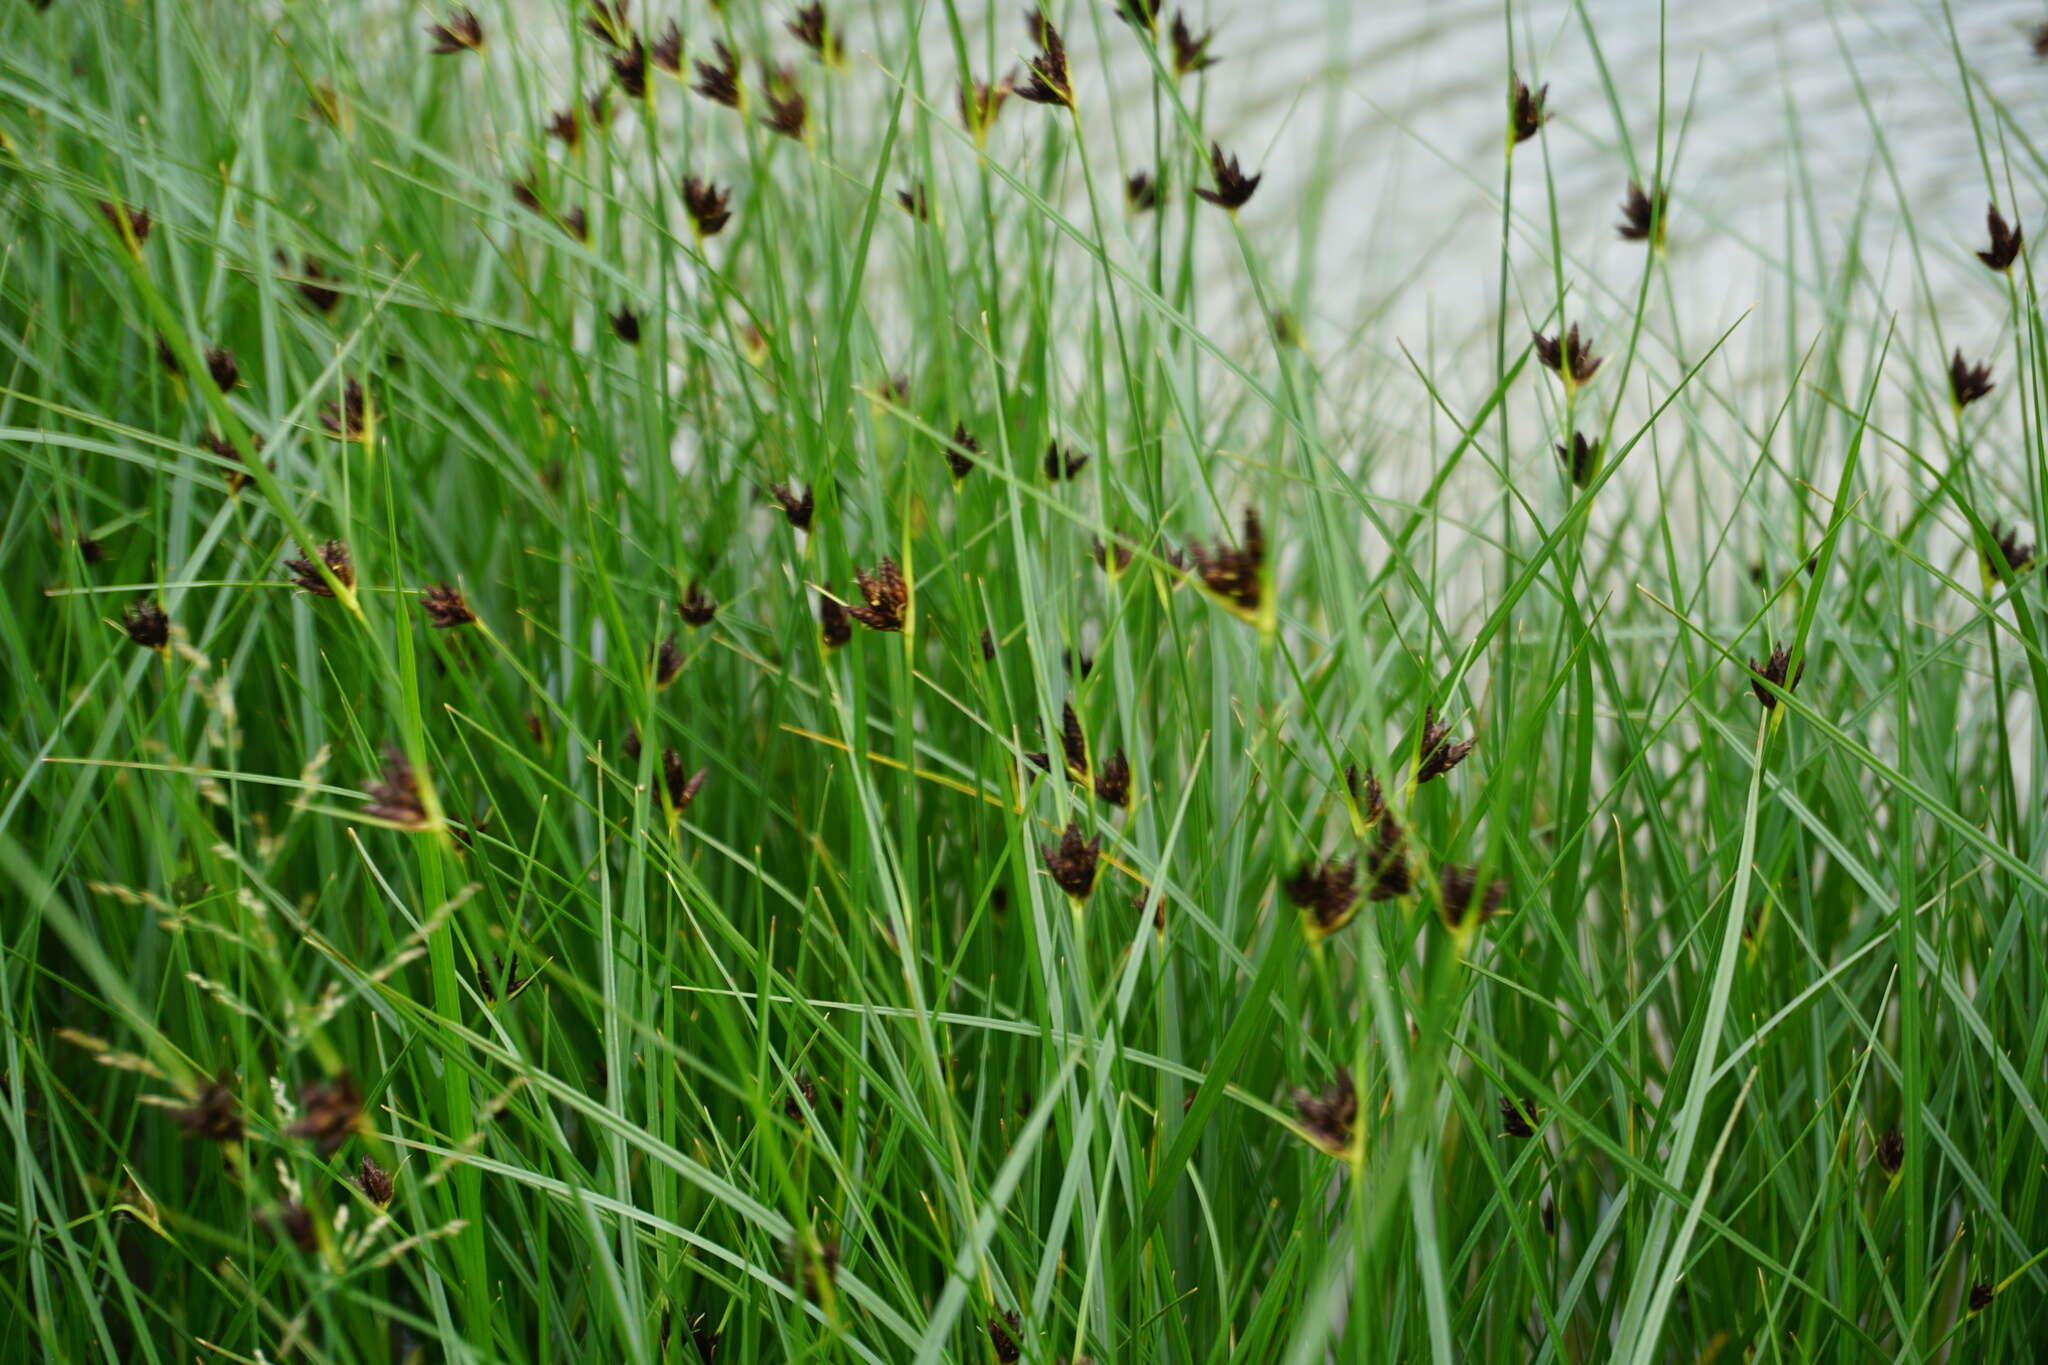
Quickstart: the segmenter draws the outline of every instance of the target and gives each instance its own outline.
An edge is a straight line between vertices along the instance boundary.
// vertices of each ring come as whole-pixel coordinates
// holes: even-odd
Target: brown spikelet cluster
[[[1342,861],[1304,862],[1282,882],[1282,890],[1290,902],[1303,912],[1305,924],[1313,938],[1319,939],[1339,931],[1354,918],[1358,910],[1357,859]]]
[[[161,651],[167,647],[170,635],[170,623],[167,613],[153,601],[145,598],[132,603],[124,614],[121,625],[132,642],[145,648]]]
[[[813,1302],[822,1300],[828,1288],[835,1284],[841,1254],[833,1238],[812,1232],[795,1234],[787,1248],[791,1284]]]
[[[459,589],[445,581],[427,586],[421,593],[421,605],[433,629],[453,629],[474,624],[477,618]]]
[[[1477,870],[1468,866],[1445,864],[1439,869],[1439,889],[1445,923],[1455,932],[1476,924],[1482,924],[1500,913],[1507,889],[1505,881],[1493,879],[1483,887],[1479,886]]]
[[[1432,706],[1426,706],[1418,754],[1416,781],[1419,785],[1447,774],[1466,758],[1475,747],[1476,741],[1449,742],[1449,725],[1438,722]]]
[[[371,1157],[365,1153],[360,1159],[358,1173],[353,1182],[358,1190],[373,1204],[380,1208],[388,1207],[396,1194],[392,1176]]]
[[[1973,1314],[1981,1313],[1990,1307],[1997,1295],[1997,1286],[1989,1281],[1977,1281],[1972,1284],[1968,1294],[1969,1311]]]
[[[1994,203],[1988,207],[1986,219],[1989,242],[1988,249],[1976,253],[1979,260],[1989,269],[2002,273],[2009,271],[2020,255],[2023,244],[2023,230],[2017,222],[2009,225]]]
[[[351,1077],[345,1072],[331,1080],[311,1082],[301,1087],[297,1094],[303,1115],[284,1129],[288,1136],[309,1140],[322,1158],[331,1157],[362,1125],[360,1095]]]
[[[1985,572],[1995,582],[2012,582],[2029,570],[2034,556],[2034,545],[2020,541],[2018,526],[2007,528],[1994,519],[1989,528],[1991,545],[1996,551],[1988,550],[1984,555]]]
[[[1660,247],[1663,243],[1668,201],[1665,191],[1660,188],[1653,193],[1645,191],[1639,183],[1632,181],[1627,186],[1621,206],[1622,219],[1616,227],[1619,238],[1628,241],[1652,241]]]
[[[643,99],[647,92],[647,53],[644,41],[636,34],[610,54],[609,61],[615,82],[622,93],[630,99]]]
[[[102,200],[97,202],[98,211],[119,236],[138,254],[146,244],[153,225],[152,216],[147,209]]]
[[[909,588],[901,570],[892,558],[885,556],[872,572],[856,570],[856,584],[865,605],[847,607],[848,614],[855,620],[875,631],[901,632],[908,622]]]
[[[1074,99],[1066,50],[1061,36],[1055,26],[1035,7],[1026,13],[1027,29],[1040,50],[1027,63],[1028,79],[1014,91],[1019,98],[1036,104],[1074,108]]]
[[[677,609],[684,622],[694,628],[700,628],[711,623],[715,617],[719,606],[718,601],[705,592],[699,583],[692,579]]]
[[[344,588],[353,589],[356,580],[352,557],[346,545],[339,540],[331,539],[322,543],[317,552],[319,566],[323,565],[332,578]],[[284,567],[291,573],[293,582],[302,593],[330,598],[335,595],[313,560],[306,558],[296,558],[285,561]]]
[[[1575,487],[1586,488],[1598,473],[1604,441],[1597,438],[1589,441],[1584,433],[1574,430],[1569,447],[1560,445],[1553,447]]]
[[[1098,567],[1113,575],[1119,574],[1128,569],[1134,557],[1132,549],[1120,540],[1112,544],[1105,544],[1099,537],[1092,540],[1091,556]]]
[[[1193,540],[1187,548],[1193,557],[1200,582],[1207,591],[1240,614],[1248,617],[1258,612],[1263,604],[1264,542],[1261,524],[1255,508],[1247,507],[1244,514],[1241,544],[1233,548],[1220,541],[1210,546]]]
[[[1091,458],[1086,452],[1080,451],[1071,446],[1062,447],[1058,440],[1049,442],[1043,457],[1042,466],[1046,478],[1050,481],[1072,480]]]
[[[1760,666],[1752,656],[1748,662],[1752,690],[1766,711],[1772,711],[1777,707],[1778,698],[1765,683],[1770,684],[1788,693],[1796,689],[1804,670],[1804,660],[1788,677],[1789,657],[1787,648],[1782,644],[1777,644],[1766,661]]]
[[[650,62],[659,70],[671,76],[681,76],[684,41],[680,25],[671,19],[649,49]]]
[[[1091,767],[1089,746],[1081,722],[1071,702],[1067,702],[1063,708],[1060,742],[1066,771],[1075,781],[1085,783],[1089,780]]]
[[[1525,82],[1517,78],[1513,83],[1510,99],[1509,137],[1511,145],[1517,145],[1534,137],[1551,116],[1545,109],[1548,88],[1547,84],[1532,92]]]
[[[387,822],[411,830],[425,829],[430,823],[418,786],[417,776],[403,751],[393,743],[384,746],[384,760],[380,777],[366,788],[369,802],[360,812],[366,817]]]
[[[697,236],[701,240],[717,234],[730,221],[729,192],[703,179],[693,176],[685,179],[682,190],[685,206]]]
[[[1887,1178],[1897,1178],[1904,1164],[1905,1149],[1901,1130],[1895,1125],[1883,1133],[1876,1141],[1873,1156],[1876,1165]]]
[[[820,636],[823,645],[829,650],[840,648],[849,643],[852,637],[852,619],[846,606],[833,597],[821,594],[819,602]]]
[[[1022,1359],[1023,1349],[1017,1338],[1021,1333],[1021,1318],[1017,1312],[1008,1312],[987,1319],[987,1329],[992,1351],[1000,1365],[1015,1365]]]
[[[1519,1139],[1534,1137],[1536,1124],[1540,1122],[1542,1112],[1532,1101],[1526,1100],[1517,1101],[1504,1096],[1497,1101],[1504,1136]]]
[[[441,22],[429,25],[425,30],[434,41],[432,52],[436,55],[448,55],[466,52],[482,52],[485,41],[482,26],[474,11],[466,7],[452,9],[447,18]]]
[[[796,85],[793,73],[785,70],[767,72],[765,99],[767,110],[760,122],[775,133],[799,142],[804,141],[808,134],[808,107],[805,97]]]
[[[815,1],[803,7],[785,25],[789,32],[820,61],[829,66],[843,66],[845,58],[843,42],[835,27],[830,24],[822,4]]]
[[[572,152],[580,146],[582,126],[577,105],[573,103],[551,114],[545,125],[545,135],[561,142]]]
[[[808,486],[803,487],[800,493],[793,491],[789,485],[775,484],[770,486],[770,495],[782,510],[790,526],[801,531],[809,531],[815,506],[813,489]]]
[[[1173,71],[1180,77],[1198,73],[1214,65],[1219,59],[1208,50],[1215,35],[1213,29],[1197,35],[1187,23],[1185,11],[1176,11],[1169,28]]]
[[[1148,34],[1156,32],[1157,17],[1163,0],[1116,0],[1116,15],[1120,20]]]
[[[1340,1065],[1334,1074],[1330,1087],[1320,1094],[1301,1088],[1292,1089],[1292,1098],[1300,1117],[1300,1125],[1308,1140],[1320,1150],[1332,1156],[1343,1158],[1351,1155],[1359,1112],[1358,1098],[1352,1076],[1347,1067]]]
[[[224,1070],[201,1086],[188,1105],[170,1109],[168,1115],[188,1137],[222,1143],[240,1140],[243,1131],[238,1102],[234,1091],[232,1074]]]
[[[1094,793],[1097,799],[1119,808],[1128,808],[1131,796],[1131,768],[1125,751],[1120,745],[1102,765],[1094,780]]]
[[[637,346],[641,339],[641,322],[637,313],[629,306],[622,305],[619,310],[608,315],[608,321],[615,336],[621,341],[629,345]]]
[[[916,180],[906,187],[897,190],[895,196],[898,206],[908,215],[921,222],[929,222],[931,214],[930,203],[925,183],[921,180]]]
[[[956,484],[965,479],[975,468],[976,460],[983,451],[978,441],[965,427],[963,423],[956,423],[950,442],[941,449]]]
[[[1991,379],[1991,367],[1987,361],[1972,365],[1967,362],[1958,348],[1953,354],[1948,373],[1952,402],[1957,409],[1963,408],[1987,395],[1996,386]]]
[[[1131,174],[1125,181],[1125,197],[1128,206],[1133,213],[1149,212],[1157,208],[1160,195],[1159,183],[1151,173],[1141,170]]]
[[[662,792],[666,806],[673,816],[680,816],[692,803],[708,779],[708,769],[702,768],[690,773],[679,750],[672,747],[664,748],[661,758],[662,774]]]
[[[1211,173],[1215,183],[1215,189],[1196,187],[1194,192],[1200,198],[1234,213],[1250,200],[1262,180],[1262,175],[1244,176],[1237,157],[1225,154],[1220,144],[1212,143],[1210,158]]]
[[[307,254],[301,257],[297,270],[297,278],[290,281],[305,302],[323,314],[332,313],[339,303],[341,294],[331,286],[332,279],[317,260]],[[280,249],[275,256],[280,269],[288,275],[293,271],[291,259]]]
[[[312,1253],[318,1248],[318,1236],[313,1216],[303,1204],[295,1201],[286,1201],[269,1210],[257,1213],[256,1218],[277,1240],[288,1242],[303,1253]]]
[[[480,993],[487,1002],[496,1004],[502,986],[504,999],[509,1000],[523,991],[531,982],[531,976],[521,975],[518,955],[514,954],[508,963],[499,955],[493,952],[488,969],[480,959],[476,965],[476,977]]]
[[[350,377],[345,382],[341,399],[324,403],[319,412],[319,421],[330,436],[348,442],[360,443],[365,440],[370,418],[370,403],[363,387],[356,378]]]
[[[674,634],[670,634],[656,646],[651,659],[651,664],[656,690],[664,689],[673,683],[680,674],[684,663],[684,657]]]
[[[998,120],[1002,106],[1014,89],[1014,73],[993,82],[975,80],[961,83],[958,94],[958,104],[962,123],[978,143],[985,143],[988,134]]]
[[[1041,855],[1048,872],[1056,884],[1074,901],[1083,901],[1089,896],[1095,882],[1101,839],[1085,840],[1077,823],[1070,821],[1064,830],[1058,844],[1041,844]]]
[[[214,455],[237,466],[244,466],[240,451],[230,442],[209,428],[199,437],[198,446]],[[224,470],[223,479],[231,496],[238,494],[253,478],[245,467]],[[253,449],[259,454],[264,444],[262,437],[251,435],[250,440]]]
[[[217,388],[224,394],[236,388],[239,382],[239,368],[237,359],[231,350],[223,346],[217,346],[207,350],[204,357],[210,377]]]
[[[1593,354],[1591,343],[1582,339],[1578,325],[1574,323],[1561,337],[1539,333],[1533,334],[1533,343],[1539,362],[1564,380],[1568,389],[1590,382],[1601,366],[1603,359]]]
[[[615,4],[602,0],[588,0],[589,13],[584,20],[584,29],[605,46],[615,48],[621,47],[630,35],[630,0],[615,0]]]

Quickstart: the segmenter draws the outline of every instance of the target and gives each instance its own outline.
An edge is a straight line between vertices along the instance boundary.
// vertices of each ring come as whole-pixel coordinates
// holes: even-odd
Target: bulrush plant
[[[2041,551],[2048,327],[2024,232],[2048,194],[2033,127],[2048,80],[2011,5],[1775,6],[1798,63],[1633,4],[1433,6],[1116,0],[862,5],[845,0],[559,0],[546,4],[0,3],[0,479],[6,479],[0,745],[0,1258],[15,1359],[996,1362],[2035,1361],[2048,1310],[2048,1146],[2035,1119],[2048,993]]]

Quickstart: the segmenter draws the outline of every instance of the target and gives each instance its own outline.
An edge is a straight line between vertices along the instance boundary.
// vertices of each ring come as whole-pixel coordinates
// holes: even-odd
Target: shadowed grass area
[[[2033,1360],[2047,1320],[2048,979],[2043,637],[2032,546],[2048,496],[2048,345],[2025,244],[2048,180],[2034,88],[2007,78],[2029,35],[1923,6],[1801,13],[1731,62],[1761,72],[1817,38],[1839,99],[1821,109],[1790,71],[1752,108],[1790,193],[1731,208],[1728,113],[1701,106],[1706,60],[1639,5],[1461,6],[1449,28],[1330,7],[859,5],[496,3],[463,9],[229,0],[61,1],[0,10],[0,660],[0,1323],[0,1359],[163,1361],[1784,1361]],[[1451,87],[1482,89],[1483,137],[1377,76],[1471,26]],[[1416,157],[1377,192],[1358,127]],[[1896,109],[1933,107],[1949,154],[1936,165]]]

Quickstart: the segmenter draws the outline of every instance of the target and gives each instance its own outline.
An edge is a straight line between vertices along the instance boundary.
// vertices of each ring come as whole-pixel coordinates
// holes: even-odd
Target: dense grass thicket
[[[1378,5],[860,0],[823,9],[753,0],[477,0],[475,10],[342,0],[16,0],[0,8],[0,489],[0,1359],[68,1361],[1656,1362],[2040,1360],[2048,1327],[2048,625],[2031,545],[2048,518],[2048,337],[2027,250],[2048,189],[2048,133],[2025,7],[1985,24],[1926,3],[1789,6],[1804,47],[1675,45],[1653,4],[1466,5],[1433,43],[1474,124],[1345,65],[1361,29],[1383,74],[1424,42]],[[1754,77],[1746,107],[1702,107],[1713,62]]]

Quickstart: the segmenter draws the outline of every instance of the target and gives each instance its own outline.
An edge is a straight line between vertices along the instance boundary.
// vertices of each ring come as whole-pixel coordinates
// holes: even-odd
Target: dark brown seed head
[[[674,747],[668,747],[662,752],[662,788],[668,808],[678,816],[691,805],[708,778],[708,769],[701,768],[692,773],[688,771],[681,755]]]
[[[1748,666],[1752,676],[1750,682],[1753,691],[1767,712],[1776,708],[1779,698],[1763,684],[1769,683],[1788,693],[1795,690],[1803,673],[1805,663],[1802,659],[1796,672],[1792,672],[1788,683],[1789,654],[1784,644],[1777,644],[1764,664],[1759,665],[1753,657],[1749,659]]]
[[[1204,200],[1234,212],[1251,198],[1262,179],[1262,175],[1245,176],[1242,172],[1237,156],[1226,156],[1220,144],[1212,143],[1211,156],[1211,171],[1216,183],[1214,190],[1197,187],[1194,193]]]
[[[995,640],[992,633],[987,627],[981,631],[980,644],[982,658],[986,662],[993,662],[996,656],[997,648]]]
[[[360,813],[369,818],[386,821],[408,829],[422,829],[428,825],[428,816],[418,789],[417,776],[403,751],[396,745],[387,743],[384,748],[384,760],[380,778],[367,786],[368,803]]]
[[[1022,1359],[1022,1348],[1017,1339],[1021,1332],[1021,1320],[1017,1312],[1008,1312],[997,1316],[992,1316],[987,1321],[987,1329],[992,1348],[999,1365],[1014,1365]]]
[[[1055,27],[1038,9],[1027,11],[1027,24],[1041,50],[1027,62],[1028,78],[1015,92],[1020,99],[1039,104],[1074,108],[1074,98],[1063,39]]]
[[[458,588],[445,581],[424,587],[421,594],[421,605],[427,616],[431,627],[437,629],[451,629],[473,624],[477,619]]]
[[[1042,462],[1045,475],[1048,480],[1057,482],[1063,479],[1071,480],[1088,463],[1090,456],[1069,446],[1063,449],[1055,439],[1048,443]]]
[[[788,1250],[792,1284],[801,1289],[809,1300],[818,1301],[823,1298],[826,1287],[835,1284],[840,1255],[834,1239],[813,1233],[797,1235],[790,1244]]]
[[[850,642],[852,634],[851,618],[847,608],[835,598],[821,594],[819,601],[820,635],[823,643],[827,649],[837,649]]]
[[[807,102],[801,92],[792,89],[777,93],[772,93],[767,97],[768,112],[761,122],[774,132],[798,141],[803,141],[807,135]]]
[[[961,85],[958,96],[959,110],[963,124],[979,143],[984,141],[999,116],[1002,105],[1014,89],[1016,76],[1012,73],[993,83],[976,80]]]
[[[1131,548],[1120,540],[1108,546],[1099,538],[1094,538],[1092,545],[1092,557],[1097,566],[1106,572],[1117,574],[1129,568],[1134,556]]]
[[[1418,785],[1447,774],[1466,758],[1475,746],[1476,741],[1448,742],[1449,726],[1436,721],[1432,707],[1426,707],[1416,777]]]
[[[896,192],[896,201],[902,210],[919,221],[930,221],[930,206],[926,187],[923,181],[918,180]]]
[[[643,753],[643,746],[641,736],[637,727],[629,727],[621,743],[621,751],[627,761],[637,764]]]
[[[818,1095],[817,1085],[812,1077],[799,1073],[793,1077],[792,1087],[785,1100],[783,1111],[786,1117],[796,1124],[807,1124],[809,1114],[816,1112]]]
[[[1997,1292],[1997,1287],[1990,1281],[1979,1281],[1972,1284],[1968,1297],[1969,1310],[1973,1313],[1981,1313],[1991,1305]]]
[[[1378,822],[1385,813],[1383,790],[1375,774],[1369,770],[1361,770],[1356,764],[1347,765],[1345,776],[1347,789],[1364,825],[1368,827]]]
[[[630,306],[622,305],[619,310],[609,315],[609,322],[616,337],[627,344],[637,346],[641,338],[641,325],[639,316]]]
[[[1382,810],[1376,823],[1377,831],[1376,845],[1371,853],[1369,870],[1372,879],[1365,895],[1369,902],[1377,903],[1405,896],[1413,890],[1412,872],[1406,856],[1403,830],[1392,815]]]
[[[1090,756],[1087,740],[1078,716],[1070,701],[1064,704],[1060,737],[1061,747],[1067,772],[1076,781],[1087,782],[1090,771]]]
[[[97,202],[98,210],[113,229],[137,252],[145,245],[153,225],[152,217],[148,210],[103,200]]]
[[[695,92],[710,101],[734,109],[741,108],[742,96],[740,85],[740,59],[737,53],[721,40],[714,43],[714,58],[710,60],[700,59],[693,64],[698,78],[693,87]]]
[[[1533,138],[1550,116],[1545,107],[1547,95],[1547,83],[1532,93],[1526,84],[1517,78],[1513,86],[1510,103],[1510,135],[1512,144],[1519,144]]]
[[[957,422],[950,443],[943,448],[943,453],[956,484],[965,479],[975,468],[976,459],[982,452],[977,439],[962,424]]]
[[[1992,369],[1987,361],[1971,367],[1964,359],[1958,348],[1954,353],[1949,368],[1949,379],[1953,404],[1959,409],[1985,396],[1995,386],[1990,377]]]
[[[302,1252],[310,1253],[316,1250],[318,1243],[314,1220],[303,1204],[296,1202],[286,1202],[267,1212],[259,1212],[258,1219],[277,1238],[288,1241]]]
[[[829,24],[823,5],[815,2],[799,9],[793,18],[786,22],[786,29],[819,60],[830,66],[844,65],[844,52],[842,39],[834,27]]]
[[[1534,1136],[1535,1129],[1534,1124],[1540,1121],[1541,1112],[1534,1103],[1525,1099],[1519,1102],[1504,1096],[1497,1101],[1502,1124],[1502,1135],[1519,1139],[1526,1139]]]
[[[1187,23],[1184,11],[1177,11],[1171,22],[1169,32],[1173,55],[1173,67],[1176,75],[1182,77],[1202,71],[1215,64],[1218,59],[1208,51],[1214,36],[1214,30],[1206,31],[1197,36]]]
[[[1070,821],[1064,830],[1059,843],[1041,845],[1041,854],[1047,869],[1056,884],[1070,897],[1077,901],[1086,900],[1094,884],[1101,841],[1099,836],[1092,841],[1084,840],[1078,824]]]
[[[719,1345],[719,1334],[712,1326],[706,1314],[698,1313],[690,1316],[686,1323],[694,1347],[700,1360],[706,1365],[713,1365]]]
[[[1994,203],[1988,208],[1986,221],[1990,242],[1989,249],[1975,253],[1987,267],[1995,271],[2007,272],[2018,258],[2023,244],[2023,231],[2017,221],[2009,226]]]
[[[219,1142],[239,1141],[243,1131],[231,1073],[223,1069],[213,1080],[204,1084],[193,1097],[190,1105],[168,1111],[170,1117],[188,1137]]]
[[[1570,446],[1558,445],[1554,447],[1560,460],[1564,465],[1573,484],[1581,488],[1587,487],[1599,470],[1599,460],[1605,442],[1598,438],[1589,441],[1584,433],[1574,430]]]
[[[686,623],[694,628],[709,624],[715,617],[719,604],[717,600],[703,591],[700,584],[693,580],[689,583],[683,598],[678,606],[678,613]]]
[[[589,125],[594,130],[600,132],[608,128],[612,118],[611,87],[600,83],[586,99],[585,104]]]
[[[1582,340],[1578,325],[1574,323],[1562,337],[1534,333],[1534,348],[1541,364],[1563,378],[1569,387],[1585,384],[1591,380],[1602,364],[1602,358],[1595,356],[1590,343]]]
[[[560,217],[559,222],[564,231],[580,242],[588,242],[588,225],[586,212],[580,207],[574,207],[564,212]]]
[[[426,31],[434,40],[433,54],[438,55],[458,54],[465,51],[480,52],[484,45],[484,36],[481,24],[474,12],[465,6],[452,10],[445,21],[428,26]]]
[[[1874,1162],[1886,1177],[1893,1178],[1899,1174],[1904,1162],[1904,1145],[1901,1130],[1894,1126],[1879,1136],[1876,1142],[1873,1155]]]
[[[1258,611],[1263,601],[1262,579],[1264,558],[1262,528],[1255,508],[1247,507],[1244,515],[1242,544],[1234,548],[1220,541],[1211,546],[1191,540],[1189,547],[1203,586],[1214,595],[1241,612],[1248,614]]]
[[[1347,1067],[1338,1066],[1330,1087],[1320,1095],[1302,1088],[1293,1088],[1292,1097],[1307,1137],[1317,1148],[1333,1156],[1346,1156],[1350,1151],[1358,1116],[1358,1101],[1353,1079]]]
[[[340,293],[327,285],[330,278],[319,263],[310,256],[302,256],[297,279],[293,281],[294,286],[305,301],[319,312],[330,313],[336,308],[340,300]],[[288,273],[292,269],[289,257],[280,251],[276,253],[279,266]]]
[[[1478,885],[1476,868],[1446,864],[1440,869],[1439,886],[1445,923],[1456,932],[1476,923],[1482,924],[1498,914],[1507,889],[1504,881],[1495,878],[1482,889]]]
[[[1094,781],[1094,793],[1097,799],[1120,808],[1128,808],[1131,794],[1131,768],[1123,747],[1118,747],[1102,766]]]
[[[170,631],[170,621],[164,610],[146,597],[131,604],[124,614],[122,622],[123,629],[135,644],[154,650],[162,650],[167,647]]]
[[[1091,674],[1094,663],[1093,656],[1084,652],[1078,653],[1071,649],[1062,649],[1062,664],[1070,674],[1075,674],[1084,679]]]
[[[2043,23],[2033,30],[2030,39],[2032,50],[2037,60],[2048,60],[2048,23]]]
[[[656,690],[665,688],[673,683],[682,670],[684,658],[675,635],[670,633],[655,649],[652,661]]]
[[[716,235],[730,220],[729,191],[694,176],[686,179],[682,186],[685,205],[698,237],[702,239]]]
[[[657,68],[673,76],[680,76],[682,71],[683,39],[682,31],[676,21],[670,20],[659,37],[650,47],[650,59]]]
[[[164,334],[158,332],[155,337],[155,351],[160,365],[168,373],[174,376],[181,376],[183,372],[181,363]]]
[[[877,631],[902,631],[906,625],[909,602],[908,585],[895,561],[885,556],[872,573],[856,570],[856,583],[866,605],[848,607],[848,614],[857,621]]]
[[[813,488],[805,486],[799,495],[786,485],[776,484],[770,486],[770,494],[783,511],[789,524],[795,529],[806,531],[810,528],[815,505]]]
[[[550,116],[545,129],[547,136],[562,142],[573,152],[580,144],[581,136],[581,122],[576,104],[572,103]]]
[[[209,375],[218,389],[225,394],[235,388],[239,381],[238,362],[232,351],[225,347],[217,346],[204,353]]]
[[[77,536],[75,541],[80,557],[86,565],[93,565],[103,562],[107,557],[107,553],[100,540],[82,534]]]
[[[319,413],[320,423],[330,436],[349,442],[362,442],[365,438],[369,422],[369,401],[363,387],[354,377],[345,380],[341,400],[324,402]]]
[[[614,78],[619,88],[628,98],[639,99],[646,95],[646,49],[643,40],[635,34],[628,44],[613,53],[609,59]]]
[[[629,13],[631,0],[616,0],[616,4],[603,0],[589,0],[590,13],[584,21],[585,30],[605,45],[615,48],[622,46],[630,32]]]
[[[2005,528],[1997,520],[1990,525],[1990,536],[1997,553],[1985,553],[1984,558],[1986,571],[1993,580],[2003,582],[2013,581],[2030,568],[2034,553],[2034,545],[2019,541],[2019,527]]]
[[[360,1096],[351,1077],[344,1073],[330,1081],[306,1083],[297,1093],[303,1112],[302,1117],[285,1128],[286,1135],[310,1140],[322,1158],[330,1157],[362,1124]]]
[[[1116,16],[1126,23],[1149,34],[1156,32],[1157,16],[1164,0],[1116,0]]]
[[[476,975],[480,993],[486,1001],[495,1004],[499,997],[499,990],[502,985],[504,997],[508,1000],[518,995],[530,984],[532,978],[520,974],[518,955],[513,955],[509,964],[498,954],[493,953],[487,969],[480,959],[476,965]]]
[[[200,447],[220,458],[238,465],[243,463],[240,451],[231,443],[210,429],[201,435],[198,443]],[[223,476],[231,495],[239,493],[251,480],[251,475],[244,469],[229,469]],[[263,447],[262,437],[251,435],[250,440],[253,447],[259,454]]]
[[[395,1192],[392,1176],[367,1154],[361,1157],[354,1184],[369,1201],[380,1208],[388,1206],[392,1202]]]
[[[1159,186],[1153,175],[1146,171],[1140,170],[1130,175],[1125,182],[1126,202],[1131,211],[1137,213],[1149,212],[1156,208],[1159,200]]]
[[[319,563],[324,565],[335,581],[345,588],[353,588],[356,580],[351,554],[344,543],[332,539],[323,543],[317,551]],[[312,559],[296,558],[285,561],[285,568],[291,572],[293,582],[304,593],[324,597],[334,597],[334,593]]]
[[[1282,890],[1290,902],[1305,913],[1317,938],[1336,932],[1350,922],[1358,910],[1357,863],[1356,858],[1344,861],[1304,862],[1282,882]]]
[[[1652,241],[1662,245],[1669,198],[1661,188],[1653,194],[1646,192],[1640,184],[1630,181],[1621,205],[1622,221],[1617,224],[1617,233],[1625,241]]]

